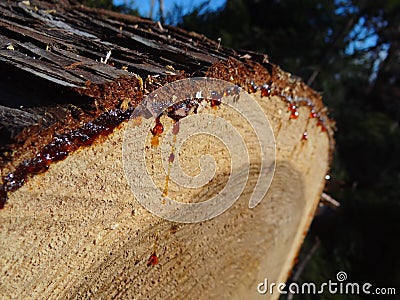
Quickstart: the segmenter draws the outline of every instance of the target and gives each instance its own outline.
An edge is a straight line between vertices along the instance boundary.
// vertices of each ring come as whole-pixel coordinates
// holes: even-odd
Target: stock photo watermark
[[[275,138],[267,116],[258,102],[249,94],[237,86],[225,81],[211,78],[191,78],[173,82],[159,88],[148,95],[135,110],[128,124],[123,143],[123,161],[125,176],[137,201],[149,211],[155,215],[174,222],[191,223],[199,222],[213,218],[228,210],[240,197],[248,182],[251,171],[251,161],[258,157],[258,175],[248,205],[249,209],[256,207],[262,200],[270,187],[275,169]],[[187,174],[181,164],[179,158],[181,148],[193,139],[197,139],[199,145],[210,137],[209,148],[219,144],[225,149],[226,154],[219,156],[220,151],[203,154],[199,159],[199,174]],[[229,160],[230,168],[222,177],[228,179],[218,193],[200,201],[193,201],[188,190],[201,188],[217,177],[218,161]],[[171,196],[171,185],[182,191],[180,197],[182,201],[178,201]],[[161,162],[159,171],[154,173],[156,156]],[[165,179],[162,187],[155,177],[161,174]],[[217,114],[223,110],[225,115]],[[194,160],[190,154],[190,162]],[[213,157],[217,154],[219,159]],[[192,148],[197,148],[196,143]]]
[[[307,295],[335,294],[346,295],[396,295],[396,287],[376,287],[372,284],[367,282],[359,283],[347,281],[347,273],[343,271],[339,271],[336,275],[336,280],[332,280],[330,279],[326,282],[319,284],[312,282],[299,283],[293,282],[289,284],[281,283],[269,282],[267,278],[265,279],[257,285],[257,292],[264,295],[268,294],[272,295],[277,293],[282,294]]]

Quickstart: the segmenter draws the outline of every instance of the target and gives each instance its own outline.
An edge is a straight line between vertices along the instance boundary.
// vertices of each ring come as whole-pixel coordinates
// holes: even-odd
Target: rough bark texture
[[[270,282],[285,281],[310,222],[324,185],[324,176],[328,170],[332,146],[332,128],[319,94],[309,88],[301,81],[270,63],[266,55],[227,49],[201,35],[143,19],[75,5],[65,1],[55,4],[40,1],[0,2],[0,117],[2,183],[0,197],[3,208],[0,212],[0,296],[5,299],[50,298],[174,298],[257,298],[257,284],[267,277]],[[277,168],[271,188],[263,201],[253,210],[248,209],[247,203],[256,182],[261,159],[253,159],[249,182],[242,195],[232,208],[217,218],[197,224],[176,224],[153,216],[136,201],[124,177],[122,158],[123,137],[130,114],[148,93],[172,81],[195,76],[207,76],[226,80],[240,86],[252,94],[270,120],[277,146]],[[210,149],[220,164],[212,183],[194,193],[172,186],[171,193],[184,193],[200,200],[218,192],[229,176],[229,166],[213,140],[201,139],[187,145],[182,151],[182,163],[188,172],[199,169],[198,160],[204,149]],[[236,118],[222,108],[207,110],[234,122]],[[159,263],[147,265],[154,250]],[[246,131],[246,124],[237,123],[238,130]],[[163,116],[165,127],[170,120]]]

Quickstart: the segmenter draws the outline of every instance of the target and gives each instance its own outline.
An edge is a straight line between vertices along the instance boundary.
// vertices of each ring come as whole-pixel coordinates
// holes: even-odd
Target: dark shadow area
[[[63,88],[60,84],[52,83],[51,81],[45,80],[41,77],[33,76],[32,73],[21,70],[10,64],[4,63],[0,63],[0,105],[1,105],[13,108],[21,108],[19,107],[29,108],[39,106],[53,106],[57,104],[78,104],[78,100],[83,103],[83,99],[77,99],[77,92],[68,86]]]

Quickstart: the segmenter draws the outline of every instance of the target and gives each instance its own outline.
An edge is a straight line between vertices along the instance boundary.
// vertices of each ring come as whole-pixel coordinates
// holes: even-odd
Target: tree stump
[[[58,5],[43,1],[1,2],[0,36],[1,100],[1,155],[2,174],[0,222],[0,295],[2,299],[67,299],[71,298],[166,299],[252,299],[265,297],[256,288],[266,277],[269,282],[285,282],[310,224],[324,186],[333,147],[332,128],[319,94],[294,77],[269,62],[266,55],[224,48],[201,35],[139,18],[81,6],[65,1]],[[123,147],[135,112],[151,93],[174,82],[194,77],[216,78],[237,86],[250,95],[269,122],[275,145],[275,169],[269,189],[257,206],[249,209],[249,202],[262,169],[261,147],[251,139],[258,124],[248,122],[222,102],[227,90],[220,91],[217,98],[209,97],[199,114],[228,121],[246,141],[249,151],[249,174],[238,172],[234,184],[246,179],[244,190],[232,206],[217,216],[200,222],[173,222],[152,214],[140,204],[125,172],[141,173],[134,161],[127,170]],[[171,179],[167,195],[188,202],[201,202],[221,193],[232,171],[230,158],[235,157],[216,136],[198,134],[185,140],[175,157],[188,177],[202,173],[202,155],[210,154],[215,159],[215,171],[210,182],[195,189],[180,186]],[[175,106],[158,119],[164,130],[155,134],[159,139],[157,146],[149,129],[145,146],[147,170],[162,193],[168,171],[159,158],[163,143],[179,118],[181,131],[190,127],[182,116],[182,106]],[[246,160],[233,162],[242,170]],[[275,291],[267,297],[275,300],[280,295]],[[261,131],[267,135],[269,129],[262,127]],[[221,198],[230,198],[229,190]],[[195,114],[184,110],[184,116]],[[195,121],[193,128],[200,129]]]

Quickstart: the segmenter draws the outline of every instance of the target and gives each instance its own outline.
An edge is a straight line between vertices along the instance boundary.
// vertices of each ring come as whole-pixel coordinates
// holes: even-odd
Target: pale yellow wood
[[[259,295],[256,286],[266,278],[271,282],[285,282],[310,222],[324,185],[324,178],[329,166],[329,142],[327,133],[317,127],[315,119],[309,119],[309,110],[303,106],[299,110],[299,119],[289,120],[286,103],[278,97],[262,98],[257,93],[255,97],[270,118],[277,144],[277,165],[273,182],[264,200],[254,209],[248,209],[248,201],[257,176],[257,165],[251,173],[250,182],[240,199],[227,211],[214,219],[194,224],[177,224],[158,218],[147,211],[136,201],[124,176],[122,157],[122,146],[126,122],[105,139],[89,147],[80,149],[62,161],[52,165],[46,173],[36,176],[20,189],[11,194],[6,207],[0,211],[0,299],[265,299],[275,299],[280,295]],[[190,145],[183,161],[189,171],[195,172],[199,162],[187,155],[205,146],[219,155],[206,138]],[[221,165],[211,189],[203,192],[211,193],[226,181],[226,162],[220,158]],[[146,266],[155,246],[159,261],[158,265]],[[308,131],[308,141],[300,140],[304,131]]]

